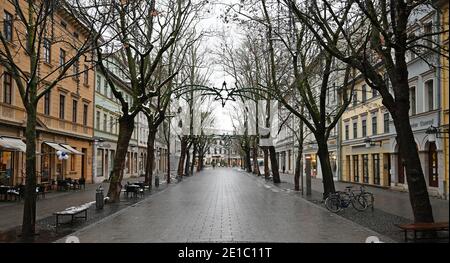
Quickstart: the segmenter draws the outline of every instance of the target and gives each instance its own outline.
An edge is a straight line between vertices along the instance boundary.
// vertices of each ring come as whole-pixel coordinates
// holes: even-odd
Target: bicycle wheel
[[[362,196],[364,195],[356,195],[351,198],[352,202],[352,206],[358,211],[363,211],[367,209],[368,205],[366,199]]]
[[[371,207],[372,211],[374,210],[374,198],[373,194],[368,192],[363,192],[365,193],[361,193],[360,196],[362,196],[365,200],[367,204],[367,207]]]
[[[340,203],[340,198],[334,195],[330,195],[330,196],[326,198],[325,203],[326,208],[330,211],[334,213],[336,213],[340,211],[342,209]]]

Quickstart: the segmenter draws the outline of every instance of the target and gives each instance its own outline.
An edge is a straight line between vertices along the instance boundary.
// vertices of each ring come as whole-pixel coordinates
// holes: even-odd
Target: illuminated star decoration
[[[222,107],[224,107],[227,100],[235,101],[235,99],[233,96],[235,89],[236,88],[228,89],[226,82],[224,81],[221,88],[217,91],[217,96],[216,94],[215,100],[221,100]],[[222,96],[222,92],[226,92],[227,96],[225,98]]]

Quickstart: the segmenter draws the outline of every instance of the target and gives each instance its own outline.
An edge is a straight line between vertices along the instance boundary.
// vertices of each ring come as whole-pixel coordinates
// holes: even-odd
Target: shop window
[[[363,157],[363,183],[369,183],[369,161],[368,163],[369,157],[368,159],[368,154],[365,154],[361,157]]]
[[[353,158],[353,181],[355,182],[359,182],[359,160],[358,155],[354,155]]]
[[[104,156],[103,153],[103,149],[98,149],[97,152],[97,177],[103,177],[103,167],[104,159],[103,161]]]
[[[14,168],[13,164],[14,156],[13,152],[7,151],[1,151],[0,149],[0,185],[12,185],[13,181],[13,174]]]
[[[380,163],[379,154],[374,154],[372,155],[373,161],[373,168],[374,184],[379,185],[380,185]]]

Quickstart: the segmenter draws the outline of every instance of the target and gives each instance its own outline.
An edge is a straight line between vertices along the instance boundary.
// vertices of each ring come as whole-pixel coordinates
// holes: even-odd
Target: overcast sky
[[[220,44],[222,40],[220,34],[224,35],[227,39],[237,43],[239,38],[237,26],[229,23],[224,23],[220,17],[224,12],[224,3],[228,4],[232,1],[215,1],[215,3],[211,5],[211,12],[209,17],[201,21],[200,27],[218,33],[204,39],[202,45],[206,48],[217,51],[220,50]],[[216,117],[215,126],[220,129],[227,130],[232,130],[232,124],[229,112],[231,109],[232,100],[227,102],[223,109],[220,101],[216,101],[213,105],[214,113]],[[222,65],[211,63],[211,69],[212,73],[209,80],[212,85],[217,88],[221,87],[223,82],[226,81],[228,88],[233,87],[235,82],[233,78],[225,73]],[[215,55],[209,53],[210,61],[216,61]]]

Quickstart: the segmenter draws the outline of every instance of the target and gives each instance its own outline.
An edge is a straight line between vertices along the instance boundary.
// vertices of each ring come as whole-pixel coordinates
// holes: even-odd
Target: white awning
[[[26,152],[26,144],[20,139],[16,138],[4,137],[0,137],[0,147],[7,148],[5,149],[16,151]]]
[[[71,153],[76,154],[82,155],[83,153],[75,149],[69,145],[65,144],[61,144],[61,146],[62,146],[71,152]]]
[[[71,152],[69,150],[60,145],[56,143],[48,142],[46,142],[44,143],[51,147],[57,151],[67,152]]]

